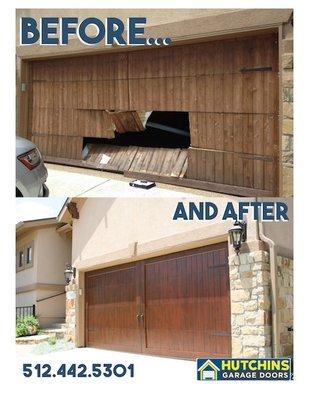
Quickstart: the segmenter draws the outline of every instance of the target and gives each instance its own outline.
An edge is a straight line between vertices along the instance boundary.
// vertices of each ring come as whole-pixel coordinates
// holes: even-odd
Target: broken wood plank
[[[145,126],[142,121],[140,117],[140,114],[135,111],[114,111],[106,110],[106,111],[111,118],[114,124],[115,128],[115,129],[118,133],[135,132],[140,132],[145,130]]]

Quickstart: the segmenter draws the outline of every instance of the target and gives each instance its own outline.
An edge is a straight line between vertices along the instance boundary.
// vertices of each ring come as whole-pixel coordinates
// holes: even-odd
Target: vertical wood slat
[[[76,126],[74,130],[79,136],[89,137],[93,137],[114,138],[114,129],[113,122],[110,116],[106,111],[102,110],[83,110],[79,109],[74,111]]]
[[[39,147],[44,159],[45,156],[60,157],[72,159],[81,159],[81,155],[83,138],[81,137],[70,136],[48,135],[32,135],[31,140]]]
[[[249,114],[215,113],[205,113],[193,112],[189,114],[191,146],[200,148],[232,151],[260,155],[276,155],[278,150],[278,139],[276,134],[278,121],[278,116],[263,114]]]
[[[245,187],[264,190],[273,190],[275,193],[276,187],[275,185],[277,173],[277,157],[270,157],[250,155],[220,151],[213,151],[196,148],[188,148],[188,165],[186,177],[190,179],[195,179],[221,184]]]
[[[276,191],[276,186],[278,171],[278,139],[277,134],[278,116],[263,114],[223,114],[189,113],[191,138],[191,146],[206,150],[220,150],[213,152],[198,152],[193,149],[189,151],[187,177],[206,181],[246,187]],[[272,160],[266,161],[245,157],[240,157],[241,153],[256,156],[272,156]]]

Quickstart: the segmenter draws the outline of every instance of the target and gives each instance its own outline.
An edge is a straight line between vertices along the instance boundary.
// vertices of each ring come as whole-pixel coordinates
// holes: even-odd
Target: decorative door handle
[[[143,322],[144,316],[144,314],[137,314],[136,317],[138,322]]]

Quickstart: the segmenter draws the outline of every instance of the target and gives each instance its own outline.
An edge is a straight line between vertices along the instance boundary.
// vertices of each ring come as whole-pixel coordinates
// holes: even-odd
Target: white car
[[[16,141],[16,197],[48,197],[49,191],[45,183],[47,179],[48,173],[43,161],[43,159],[39,150],[35,144],[28,140],[17,136]]]

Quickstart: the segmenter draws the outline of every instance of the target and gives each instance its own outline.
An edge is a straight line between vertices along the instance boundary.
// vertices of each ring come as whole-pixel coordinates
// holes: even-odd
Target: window
[[[30,245],[31,246],[27,246],[26,251],[26,263],[28,264],[32,264],[32,246]]]
[[[33,267],[34,243],[34,242],[27,243],[27,244],[17,250],[16,259],[16,270],[17,272]]]
[[[24,263],[24,254],[23,250],[21,251],[19,251],[18,258],[18,268],[22,268]]]

